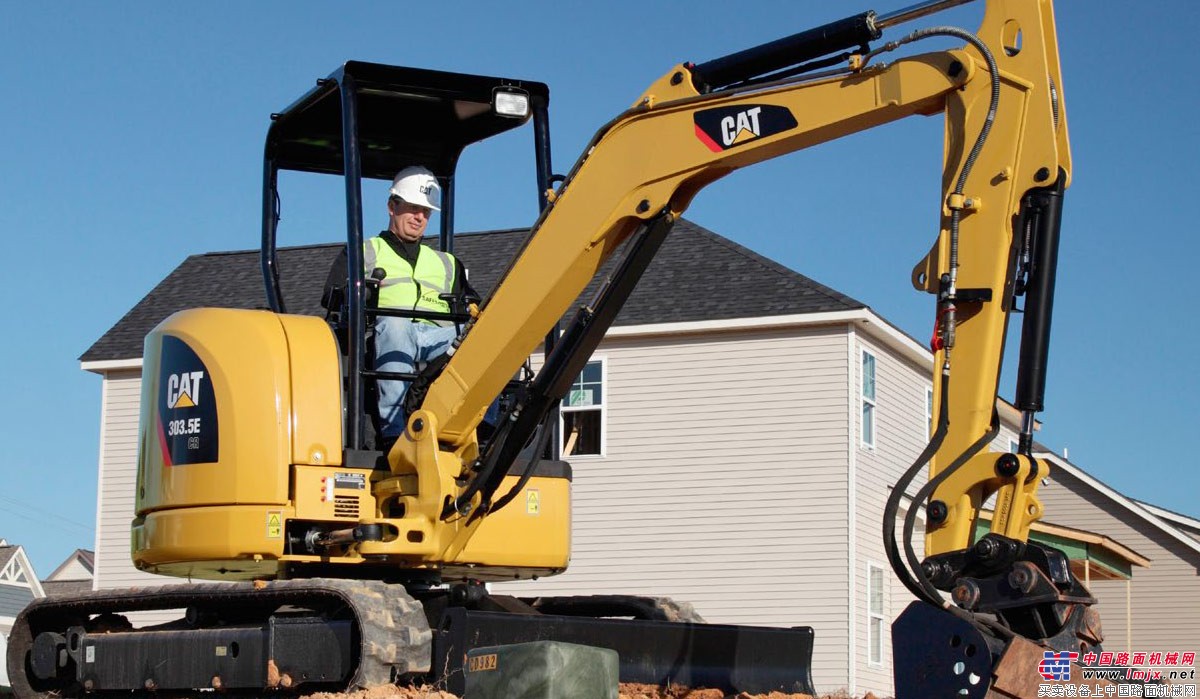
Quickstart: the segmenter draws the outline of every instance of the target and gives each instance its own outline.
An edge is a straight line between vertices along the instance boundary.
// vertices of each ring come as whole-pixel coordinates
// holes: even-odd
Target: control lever
[[[372,271],[369,277],[364,280],[366,289],[365,305],[369,308],[378,308],[379,292],[381,282],[386,278],[387,274],[386,270],[380,267],[376,267]]]

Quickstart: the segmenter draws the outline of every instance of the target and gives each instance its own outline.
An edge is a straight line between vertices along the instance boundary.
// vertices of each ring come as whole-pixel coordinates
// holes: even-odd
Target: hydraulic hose
[[[487,509],[487,513],[495,513],[510,503],[526,485],[534,473],[549,442],[549,438],[555,431],[547,418],[543,423],[538,435],[534,449],[529,462],[515,485],[504,495]]]
[[[900,501],[908,486],[941,446],[948,429],[949,404],[950,360],[955,324],[954,301],[956,290],[961,209],[953,208],[950,217],[950,238],[949,285],[946,296],[950,304],[947,310],[944,329],[946,341],[943,357],[940,409],[937,428],[923,451],[894,487],[885,507],[883,527],[887,554],[893,569],[906,587],[918,597],[938,606],[944,606],[944,600],[925,574],[912,546],[912,537],[917,510],[940,484],[992,439],[998,427],[994,414],[992,429],[921,489],[912,502],[906,515],[903,533],[905,554],[902,561],[895,539],[895,520]],[[954,195],[963,196],[968,178],[991,131],[998,108],[1000,92],[999,71],[993,55],[987,45],[974,34],[958,27],[940,26],[915,31],[898,40],[887,43],[866,55],[865,61],[909,43],[938,36],[948,36],[962,39],[976,48],[983,57],[988,67],[991,85],[989,107],[979,134],[970,150],[955,184]]]
[[[914,572],[908,569],[901,555],[895,538],[896,518],[900,502],[909,485],[922,470],[940,447],[948,430],[949,423],[947,405],[949,377],[945,374],[941,387],[941,398],[937,425],[934,433],[924,449],[893,487],[885,506],[883,529],[885,549],[893,570],[904,585],[918,598],[934,604],[938,604],[937,597],[931,596],[914,576]],[[913,512],[919,505],[915,499],[910,503],[909,512]]]
[[[914,498],[914,503],[924,503],[936,488],[990,442],[999,433],[999,423],[997,414],[994,410],[990,429],[960,455],[945,469],[923,486]],[[941,605],[942,599],[940,593],[925,574],[912,545],[912,537],[915,526],[917,507],[911,507],[906,515],[903,533],[906,560],[919,579],[922,587]]]

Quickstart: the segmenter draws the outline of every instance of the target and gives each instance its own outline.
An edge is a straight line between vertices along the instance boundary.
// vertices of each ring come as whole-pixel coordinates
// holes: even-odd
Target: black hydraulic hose
[[[495,513],[510,503],[527,484],[535,471],[549,442],[549,438],[555,431],[549,423],[549,418],[554,417],[551,413],[543,424],[536,440],[535,449],[526,468],[519,478],[517,483],[503,496],[487,509],[487,513]]]
[[[953,194],[963,196],[966,182],[991,131],[998,108],[1000,92],[999,69],[994,57],[987,45],[974,34],[958,27],[938,26],[915,31],[900,39],[886,44],[866,55],[865,61],[881,53],[891,51],[905,44],[937,36],[948,36],[962,39],[976,48],[984,58],[990,74],[991,91],[989,106],[983,126],[967,157],[957,180]],[[959,233],[962,208],[951,209],[950,226],[950,257],[949,262],[951,307],[946,316],[946,330],[947,344],[945,357],[948,363],[953,340],[955,317],[952,298],[956,293]]]
[[[940,447],[948,430],[949,421],[947,406],[949,377],[944,375],[941,387],[940,409],[935,431],[925,448],[893,487],[885,506],[883,525],[884,544],[887,556],[894,572],[904,585],[919,599],[936,604],[935,598],[930,596],[919,583],[913,572],[906,567],[895,538],[896,518],[900,502],[909,485],[922,470]],[[920,506],[916,499],[910,502],[909,512]]]
[[[884,524],[885,548],[893,570],[905,586],[919,598],[939,606],[944,606],[941,595],[928,579],[916,558],[911,539],[917,510],[933,489],[994,437],[994,430],[998,427],[993,418],[993,431],[978,441],[922,489],[910,505],[903,532],[907,563],[901,559],[895,539],[895,520],[900,501],[908,486],[940,447],[948,428],[948,416],[950,367],[949,358],[954,319],[952,311],[947,318],[947,345],[944,356],[942,391],[937,429],[923,452],[895,485],[885,507]],[[905,44],[936,36],[949,36],[963,39],[979,50],[988,66],[991,82],[990,102],[983,126],[965,161],[956,183],[954,194],[962,196],[969,175],[990,133],[998,108],[1000,89],[997,64],[989,48],[975,35],[961,28],[944,26],[918,30],[894,42],[889,42],[866,56],[866,60],[881,53],[891,51]],[[958,263],[958,244],[961,209],[952,209],[950,224],[951,238],[950,265],[952,298]]]
[[[917,30],[902,38],[885,44],[863,57],[867,61],[879,54],[894,50],[905,44],[938,36],[948,36],[961,39],[975,47],[982,55],[990,72],[991,90],[989,109],[985,117],[985,121],[975,142],[964,163],[963,169],[956,182],[955,193],[962,194],[968,176],[992,129],[999,101],[1000,87],[998,66],[992,53],[986,44],[974,34],[959,27],[937,26]]]
[[[993,410],[992,422],[989,430],[954,460],[951,464],[923,486],[914,498],[914,505],[925,502],[932,492],[976,454],[995,438],[999,431],[999,422],[997,413]],[[913,505],[906,515],[903,536],[906,559],[919,580],[922,587],[942,605],[943,601],[939,592],[929,579],[916,556],[912,541],[918,507]]]

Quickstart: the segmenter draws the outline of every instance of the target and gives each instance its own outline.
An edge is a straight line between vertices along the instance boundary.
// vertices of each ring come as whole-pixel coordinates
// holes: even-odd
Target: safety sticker
[[[468,657],[468,672],[492,671],[497,669],[498,665],[498,654],[486,654],[476,656]]]
[[[526,512],[530,515],[540,515],[540,494],[538,490],[534,489],[532,490],[528,490],[526,494]]]
[[[267,513],[266,524],[266,538],[271,539],[277,539],[282,538],[282,513],[278,511],[272,511]]]
[[[354,473],[338,472],[334,474],[334,483],[333,487],[336,489],[345,489],[364,490],[366,487],[366,475],[362,473]]]

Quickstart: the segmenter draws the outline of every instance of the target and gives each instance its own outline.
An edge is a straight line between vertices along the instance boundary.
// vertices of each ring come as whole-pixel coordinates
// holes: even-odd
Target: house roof
[[[1198,519],[1139,500],[1133,501],[1156,516],[1188,531],[1200,533],[1200,519]]]
[[[0,569],[3,569],[12,557],[16,555],[19,547],[3,545],[4,546],[0,546]]]
[[[15,599],[26,599],[23,590],[28,590],[33,599],[44,596],[44,591],[26,554],[20,545],[8,545],[5,540],[0,539],[0,580],[3,584],[0,604],[13,604]]]
[[[679,220],[615,321],[616,326],[800,314],[863,309],[866,305],[689,221]],[[188,257],[80,357],[83,362],[140,358],[145,335],[159,322],[176,311],[198,307],[265,308],[258,250],[201,254]],[[323,316],[319,303],[328,269],[344,243],[279,248],[278,261],[283,296],[288,312]],[[470,270],[471,284],[484,296],[490,293],[529,235],[527,228],[457,235],[454,250]],[[579,298],[593,299],[601,281],[616,267],[619,255],[614,255]]]
[[[1068,555],[1072,563],[1072,568],[1079,568],[1079,578],[1083,578],[1083,562],[1096,564],[1097,576],[1106,579],[1128,579],[1132,574],[1132,566],[1147,568],[1152,564],[1149,559],[1121,543],[1105,535],[1043,521],[1035,521],[1030,526],[1029,538],[1058,548]],[[987,533],[994,516],[993,510],[980,510],[980,519],[976,522],[978,534]]]
[[[92,591],[92,580],[48,580],[41,581],[42,587],[47,597],[52,597],[68,595]]]
[[[1127,510],[1153,527],[1162,531],[1196,553],[1200,553],[1200,542],[1190,537],[1178,528],[1156,515],[1139,503],[1125,496],[1056,453],[1045,449],[1040,444],[1034,444],[1035,456],[1049,460],[1053,466],[1073,476],[1107,497],[1111,502]]]
[[[91,550],[77,549],[69,556],[52,572],[47,577],[43,584],[48,581],[58,581],[59,575],[69,568],[73,562],[77,562],[88,572],[88,581],[94,572],[94,554]],[[72,578],[66,580],[83,580],[80,578]]]

